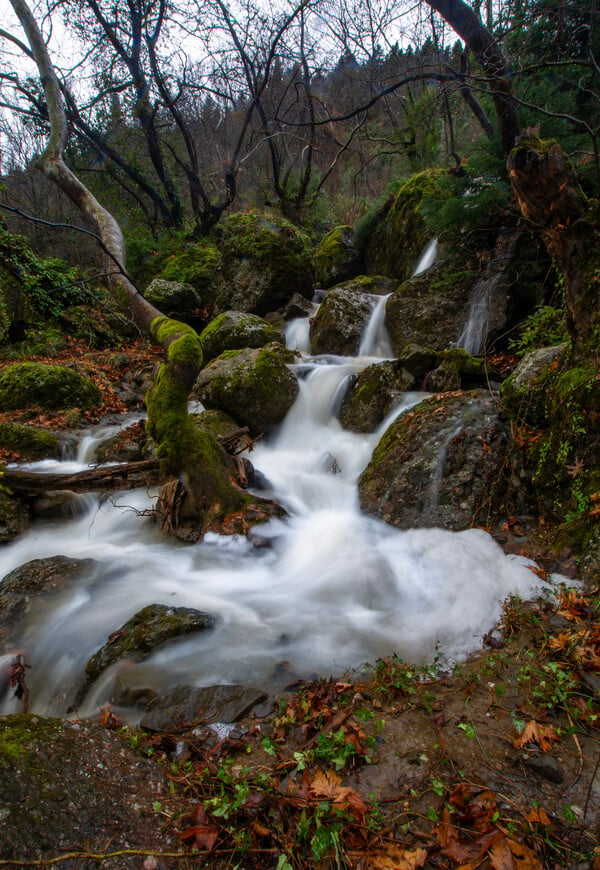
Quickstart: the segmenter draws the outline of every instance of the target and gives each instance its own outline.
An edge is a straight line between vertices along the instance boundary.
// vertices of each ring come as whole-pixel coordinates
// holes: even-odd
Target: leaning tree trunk
[[[164,473],[176,476],[176,480],[163,489],[158,501],[163,523],[172,533],[187,540],[197,540],[208,528],[236,532],[245,531],[248,526],[282,510],[273,503],[252,497],[235,483],[235,465],[212,436],[197,430],[187,411],[188,396],[202,365],[202,350],[198,335],[191,327],[164,316],[141,295],[127,274],[124,238],[117,222],[65,163],[63,155],[68,139],[67,119],[59,83],[41,32],[25,0],[10,0],[27,37],[44,88],[50,124],[50,134],[45,150],[37,162],[38,168],[60,188],[94,224],[103,247],[115,267],[111,287],[120,304],[128,307],[136,324],[164,348],[165,358],[147,398],[149,433],[155,442]]]
[[[556,140],[542,140],[535,131],[527,130],[509,155],[507,166],[512,188],[522,215],[532,228],[539,233],[551,257],[562,283],[567,311],[567,321],[572,343],[572,358],[575,362],[585,357],[588,361],[600,362],[600,238],[597,203],[588,203],[580,190],[573,167]]]
[[[513,146],[520,129],[518,109],[513,97],[510,73],[507,61],[492,33],[485,27],[476,13],[462,0],[426,0],[429,6],[439,13],[462,39],[481,65],[489,86],[497,118],[503,152],[507,155]]]

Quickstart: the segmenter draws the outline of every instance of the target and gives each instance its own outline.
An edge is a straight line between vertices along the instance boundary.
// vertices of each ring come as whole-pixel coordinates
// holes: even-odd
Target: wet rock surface
[[[212,722],[231,723],[237,722],[245,716],[256,706],[266,700],[267,694],[262,690],[249,687],[230,685],[218,685],[199,688],[192,688],[188,686],[178,686],[159,696],[151,702],[149,711],[140,722],[140,728],[149,731],[158,731],[169,730],[182,724],[197,721],[208,723]]]
[[[372,296],[367,292],[340,286],[327,292],[311,324],[310,331],[311,348],[314,354],[333,354],[353,356],[358,352],[360,340],[374,304]]]
[[[393,360],[374,364],[363,370],[354,385],[344,399],[340,413],[340,421],[344,427],[356,432],[372,432],[383,420],[392,408],[401,398],[404,392],[414,387],[415,378],[404,368]]]
[[[506,426],[500,419],[496,402],[488,394],[472,393],[452,393],[427,399],[392,424],[383,436],[359,482],[360,503],[363,509],[400,528],[436,527],[459,530],[483,524],[490,506],[490,499],[502,465],[508,440]],[[478,468],[478,475],[473,475],[473,468]]]
[[[285,340],[283,334],[271,324],[256,315],[245,312],[233,311],[227,311],[215,318],[202,332],[200,336],[205,364],[228,350],[250,348],[259,348],[274,341],[285,346]]]
[[[177,637],[210,629],[215,625],[215,619],[212,615],[190,608],[171,608],[164,605],[151,604],[139,611],[110,637],[105,645],[89,659],[85,669],[86,687],[90,686],[107,667],[127,657],[140,662],[162,644]]]

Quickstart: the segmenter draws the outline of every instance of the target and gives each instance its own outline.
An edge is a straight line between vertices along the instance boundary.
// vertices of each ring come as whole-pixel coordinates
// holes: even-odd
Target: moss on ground
[[[50,410],[78,407],[85,410],[99,405],[101,401],[101,393],[97,386],[87,378],[70,368],[33,362],[13,364],[5,368],[0,375],[0,406],[4,410],[17,410],[36,406]]]

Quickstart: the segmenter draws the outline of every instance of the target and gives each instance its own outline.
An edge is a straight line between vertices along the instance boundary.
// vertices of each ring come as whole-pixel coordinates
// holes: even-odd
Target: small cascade
[[[287,347],[292,350],[302,353],[309,354],[311,349],[310,338],[310,318],[305,317],[303,318],[294,318],[287,323],[284,333]]]
[[[489,317],[494,297],[498,289],[502,284],[502,276],[496,275],[490,278],[485,277],[476,282],[471,294],[467,319],[457,341],[457,346],[463,348],[469,353],[476,356],[484,351],[488,332]]]
[[[375,300],[371,316],[368,321],[362,336],[358,352],[359,356],[369,356],[384,359],[390,359],[395,357],[385,319],[386,313],[386,305],[390,294],[386,295],[374,297]]]
[[[440,644],[448,657],[468,655],[501,614],[501,601],[516,590],[523,598],[532,593],[538,580],[522,558],[506,556],[489,535],[477,529],[456,533],[435,529],[400,531],[359,510],[357,483],[380,437],[395,418],[422,400],[423,394],[407,393],[376,432],[366,435],[344,430],[336,416],[336,406],[348,380],[374,361],[367,355],[355,358],[323,357],[304,360],[293,367],[299,378],[299,396],[280,427],[252,447],[251,460],[266,482],[268,493],[287,509],[288,518],[269,522],[256,532],[271,545],[255,549],[246,537],[209,535],[190,548],[168,539],[145,514],[154,504],[155,494],[141,490],[90,501],[86,513],[67,520],[39,523],[13,542],[0,548],[0,579],[27,561],[58,555],[95,561],[87,577],[35,602],[14,648],[25,648],[29,665],[30,712],[61,716],[67,712],[91,655],[134,614],[150,603],[196,608],[216,616],[216,628],[163,645],[141,663],[119,663],[98,682],[78,715],[91,715],[116,695],[116,683],[146,685],[158,691],[178,683],[201,686],[229,683],[254,684],[275,692],[292,678],[336,674],[394,652],[411,662],[432,658]],[[444,438],[431,486],[430,501],[433,510],[450,440],[459,432],[454,425]],[[95,434],[78,449],[79,468],[93,456]],[[20,711],[19,702],[8,694],[0,702],[1,713]],[[119,715],[134,723],[139,712],[120,708]],[[384,298],[375,307],[372,321],[384,311]],[[368,351],[382,353],[380,342],[373,339]]]
[[[438,250],[439,249],[438,240],[434,238],[427,245],[420,256],[413,271],[413,278],[421,274],[433,266],[437,260]]]
[[[443,439],[438,455],[434,472],[429,484],[427,496],[425,504],[424,513],[425,520],[433,524],[435,521],[439,500],[439,491],[449,447],[451,443],[461,432],[463,428],[463,422],[461,418],[454,426],[448,428]]]

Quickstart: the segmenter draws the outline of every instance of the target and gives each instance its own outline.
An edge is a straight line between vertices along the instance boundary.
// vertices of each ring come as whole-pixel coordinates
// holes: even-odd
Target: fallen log
[[[93,467],[80,472],[54,473],[45,473],[28,469],[8,468],[0,475],[0,483],[16,493],[34,496],[49,492],[68,491],[75,493],[84,493],[96,491],[126,490],[160,484],[159,462],[154,459],[145,460],[115,465]]]

